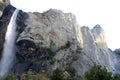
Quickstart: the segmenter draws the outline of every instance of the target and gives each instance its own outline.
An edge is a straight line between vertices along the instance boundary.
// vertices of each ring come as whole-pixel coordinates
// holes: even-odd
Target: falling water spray
[[[0,64],[0,77],[4,77],[8,72],[12,65],[12,63],[14,59],[15,53],[14,49],[15,45],[15,40],[17,35],[16,28],[16,21],[17,15],[19,11],[20,10],[16,9],[13,14],[10,21],[9,25],[8,25],[5,37],[5,41],[3,51],[2,55],[3,53],[2,58]]]

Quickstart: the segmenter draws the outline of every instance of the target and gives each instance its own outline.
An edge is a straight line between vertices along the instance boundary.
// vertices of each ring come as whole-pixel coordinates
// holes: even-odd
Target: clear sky
[[[35,12],[33,11],[41,12],[45,11],[51,8],[56,9],[62,10],[62,11],[66,13],[70,12],[76,15],[77,21],[79,22],[80,26],[89,26],[91,28],[95,26],[96,24],[100,24],[101,26],[104,30],[106,34],[107,43],[109,48],[113,49],[120,48],[120,29],[119,31],[120,23],[120,0],[11,0],[11,4],[16,7],[23,10],[24,11],[29,12],[27,11]]]

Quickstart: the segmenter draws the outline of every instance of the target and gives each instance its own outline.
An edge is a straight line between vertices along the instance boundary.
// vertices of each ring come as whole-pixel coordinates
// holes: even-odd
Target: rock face
[[[113,62],[114,60],[115,68],[117,73],[120,74],[120,66],[119,68],[120,64],[120,49],[116,49],[113,53],[110,49],[111,54],[113,54],[112,57]]]
[[[3,11],[8,4],[10,4],[10,0],[0,0],[0,17],[2,15]]]
[[[53,41],[55,43],[56,47],[59,47],[65,45],[65,43],[69,41],[72,42],[74,39],[76,43],[81,43],[81,41],[82,41],[80,37],[81,37],[81,32],[78,26],[79,26],[76,21],[75,16],[71,14],[64,14],[60,11],[56,10],[52,10],[52,9],[46,12],[41,14],[39,13],[28,13],[29,17],[25,23],[28,26],[25,29],[20,35],[17,41],[19,41],[25,39],[30,40],[35,42],[35,44],[40,46],[41,47],[48,47],[50,46],[50,42]]]
[[[79,63],[74,64],[74,65],[78,70],[79,68],[79,71],[77,70],[79,73],[77,74],[81,74],[84,75],[84,71],[85,72],[91,67],[89,66],[93,66],[93,63],[96,63],[106,67],[108,70],[114,72],[115,69],[113,68],[116,66],[114,66],[111,58],[109,52],[106,42],[103,29],[99,26],[101,25],[96,25],[92,30],[87,27],[83,26],[85,27],[81,27],[82,36],[83,42],[83,52],[80,57],[81,57],[78,62]],[[82,62],[81,60],[82,57]]]
[[[76,20],[74,15],[70,13],[64,13],[61,11],[53,9],[51,9],[43,13],[39,13],[35,12],[33,13],[29,12],[27,13],[20,11],[18,15],[16,23],[17,23],[17,30],[19,34],[16,40],[16,59],[14,63],[15,63],[11,71],[17,74],[21,74],[31,69],[36,72],[44,72],[48,74],[50,74],[54,69],[59,68],[63,70],[69,69],[70,68],[74,68],[76,71],[76,76],[81,77],[83,77],[86,71],[92,67],[94,63],[100,64],[101,65],[105,67],[110,71],[114,73],[118,71],[119,69],[118,65],[116,64],[119,62],[116,62],[118,59],[114,53],[110,50],[108,49],[105,38],[103,29],[99,26],[101,25],[96,25],[92,30],[87,27],[80,27]],[[7,13],[5,9],[4,12],[0,20],[1,29],[0,34],[0,47],[1,51],[3,46],[6,29],[7,27],[7,21],[1,21],[5,19],[4,18],[8,17],[10,19],[12,12],[16,9],[10,5],[8,6],[11,6],[7,8],[9,13]]]
[[[50,73],[53,70],[58,67],[64,69],[65,69],[75,61],[72,61],[74,56],[75,59],[80,52],[79,48],[80,50],[82,46],[82,41],[83,43],[81,36],[82,36],[79,25],[77,23],[74,15],[70,14],[65,14],[60,11],[51,9],[49,11],[42,13],[27,13],[29,17],[27,19],[25,22],[25,25],[27,25],[22,33],[21,32],[19,36],[17,39],[17,44],[19,48],[19,50],[17,54],[17,59],[19,59],[17,63],[16,61],[16,67],[14,68],[17,72],[21,73],[28,70],[29,67],[37,72],[44,70],[46,73]],[[20,66],[22,67],[21,72],[18,71],[19,67]]]

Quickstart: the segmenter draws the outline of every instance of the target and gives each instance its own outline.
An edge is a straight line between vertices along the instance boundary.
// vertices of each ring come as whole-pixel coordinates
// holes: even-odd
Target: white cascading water
[[[2,58],[0,64],[0,77],[4,77],[8,72],[12,65],[12,61],[14,60],[15,53],[14,49],[15,45],[15,40],[17,35],[16,28],[16,21],[17,15],[19,11],[20,10],[16,9],[13,14],[9,23],[8,28],[7,26],[7,31],[5,37],[5,41],[3,51],[2,55],[3,53]]]

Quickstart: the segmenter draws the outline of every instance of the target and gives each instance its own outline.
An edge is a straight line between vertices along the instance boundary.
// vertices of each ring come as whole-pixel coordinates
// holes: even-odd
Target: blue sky
[[[120,37],[119,39],[120,31],[119,29],[120,25],[120,1],[118,0],[11,0],[11,4],[16,7],[23,10],[24,11],[29,12],[27,11],[34,12],[43,12],[51,8],[56,9],[57,9],[61,10],[66,13],[70,12],[76,15],[78,23],[81,25],[79,26],[89,26],[91,28],[97,24],[100,24],[103,29],[105,30],[106,36],[108,47],[109,47],[114,50],[116,48],[120,48]]]

